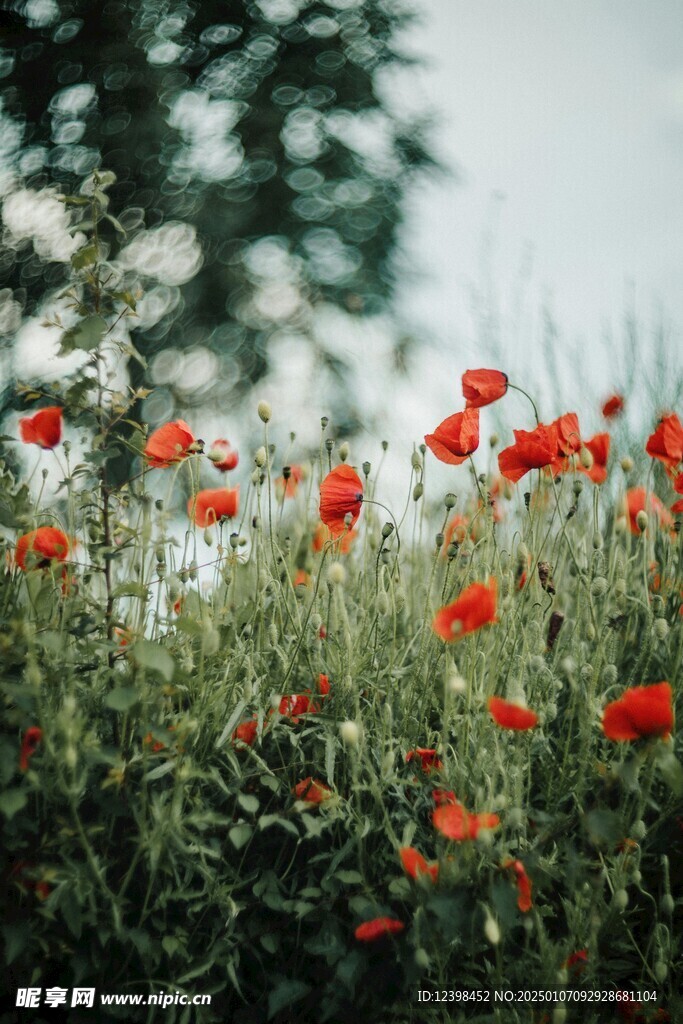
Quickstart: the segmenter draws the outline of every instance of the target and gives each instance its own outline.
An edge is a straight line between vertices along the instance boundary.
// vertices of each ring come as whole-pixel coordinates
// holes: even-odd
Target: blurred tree
[[[359,316],[377,313],[389,303],[393,284],[391,260],[407,179],[431,162],[421,129],[400,119],[381,98],[377,72],[405,59],[393,50],[394,35],[412,16],[399,0],[216,0],[20,0],[6,5],[0,38],[4,143],[5,245],[0,264],[0,288],[30,316],[48,289],[59,287],[68,276],[69,249],[59,255],[21,235],[14,222],[23,219],[17,193],[29,205],[51,186],[58,192],[76,192],[94,168],[112,169],[118,181],[109,191],[111,209],[125,230],[125,238],[112,227],[106,240],[129,288],[142,287],[146,295],[135,343],[151,364],[151,377],[161,388],[151,419],[242,390],[265,371],[269,338],[276,332],[311,337],[312,311],[324,301]],[[143,383],[144,371],[133,362],[129,368],[135,385]],[[187,359],[192,352],[209,355],[210,374],[200,359]],[[323,354],[343,377],[344,365]]]

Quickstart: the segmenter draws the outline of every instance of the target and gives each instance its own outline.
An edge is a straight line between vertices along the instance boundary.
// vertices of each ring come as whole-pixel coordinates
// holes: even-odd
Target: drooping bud
[[[257,410],[259,417],[264,423],[268,423],[270,421],[272,414],[272,410],[270,405],[266,400],[262,400],[258,403]]]
[[[589,470],[591,469],[594,463],[594,457],[588,448],[584,446],[580,449],[579,460],[581,465],[584,469]]]
[[[634,463],[632,458],[626,455],[621,461],[620,466],[621,464],[622,471],[626,474],[630,473],[634,467]]]
[[[645,510],[641,509],[636,516],[636,524],[641,533],[643,533],[646,531],[648,524],[648,516]]]
[[[350,450],[348,442],[344,442],[340,445],[339,452],[339,457],[342,462],[346,462],[349,456]]]

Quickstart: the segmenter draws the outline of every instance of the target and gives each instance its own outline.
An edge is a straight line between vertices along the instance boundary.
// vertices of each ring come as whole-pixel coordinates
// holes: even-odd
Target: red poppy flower
[[[466,400],[466,408],[479,408],[487,405],[501,398],[506,394],[508,387],[508,378],[506,374],[497,370],[479,369],[466,371],[462,377],[462,393]]]
[[[318,679],[317,690],[318,688],[318,693],[324,696],[330,694],[330,685],[328,676],[326,674],[320,673]]]
[[[673,488],[678,494],[683,494],[683,473],[679,473],[676,477],[673,482]]]
[[[320,804],[329,799],[333,795],[331,789],[326,784],[309,777],[300,782],[293,788],[292,792],[298,799],[314,805]]]
[[[237,726],[232,735],[232,739],[233,743],[240,742],[247,746],[252,746],[256,739],[258,728],[258,724],[257,717],[255,716],[250,720],[246,721]]]
[[[195,439],[187,423],[181,419],[164,425],[152,433],[148,439],[144,452],[150,466],[154,468],[162,468],[167,467],[184,459],[190,452],[191,447],[195,444]]]
[[[504,869],[511,869],[515,872],[518,891],[518,897],[517,902],[519,910],[523,913],[527,913],[532,908],[532,884],[525,870],[523,863],[519,860],[508,859],[503,865]]]
[[[497,585],[495,578],[491,578],[488,585],[475,582],[465,589],[455,601],[439,610],[432,623],[432,629],[447,642],[456,641],[487,624],[496,622]]]
[[[403,868],[408,876],[416,881],[419,876],[427,874],[431,878],[432,882],[436,882],[438,876],[439,868],[438,863],[429,864],[421,854],[414,847],[403,847],[399,849],[399,854]]]
[[[236,516],[238,508],[239,492],[239,486],[233,489],[224,488],[200,490],[195,497],[188,500],[187,509],[188,516],[201,528],[210,527],[225,518],[232,518]]]
[[[145,736],[142,743],[146,746],[151,746],[152,752],[156,753],[160,751],[166,747],[165,743],[159,740],[155,741],[152,733],[150,730]]]
[[[610,433],[599,433],[589,440],[585,442],[585,447],[590,453],[593,459],[593,465],[588,469],[584,468],[579,462],[577,469],[585,474],[590,478],[592,482],[598,485],[604,483],[607,478],[607,464],[610,447]]]
[[[432,820],[435,828],[448,838],[454,841],[463,841],[476,839],[481,829],[492,829],[498,826],[500,822],[498,815],[490,813],[476,814],[468,812],[460,802],[449,803],[437,807],[432,814]]]
[[[653,458],[659,459],[666,467],[668,471],[676,471],[683,458],[683,426],[676,414],[671,414],[662,417],[656,430],[648,439],[646,446],[646,452]]]
[[[441,806],[449,804],[457,804],[458,802],[453,791],[446,790],[441,788],[435,788],[432,792],[432,796],[434,801],[437,806]]]
[[[363,486],[356,472],[349,465],[341,464],[331,471],[320,484],[320,518],[329,529],[334,539],[348,530],[344,518],[349,514],[351,518],[348,529],[353,529],[360,513],[363,496]]]
[[[293,694],[283,696],[280,701],[279,708],[279,714],[284,717],[289,718],[294,724],[298,724],[300,715],[319,712],[320,708],[312,699],[310,695],[306,694]]]
[[[321,551],[327,542],[334,539],[333,535],[327,526],[321,522],[317,526],[312,539],[312,547],[315,552]],[[358,534],[352,530],[348,530],[341,538],[338,542],[338,549],[341,554],[346,554],[348,553]]]
[[[296,573],[293,580],[293,586],[305,586],[307,587],[311,585],[311,575],[301,568]]]
[[[15,555],[16,563],[24,572],[29,568],[38,567],[42,568],[46,566],[52,561],[65,561],[69,553],[69,541],[66,535],[58,527],[44,526],[18,537]]]
[[[555,420],[550,426],[555,428],[557,432],[557,452],[559,456],[568,456],[575,453],[580,449],[582,444],[578,420],[576,413],[567,413]]]
[[[617,700],[607,704],[603,712],[602,729],[606,737],[617,742],[630,741],[650,736],[663,738],[669,736],[673,727],[672,690],[668,681],[652,685],[630,688]]]
[[[670,511],[674,514],[679,514],[683,513],[683,499],[679,499],[671,505]]]
[[[41,727],[34,726],[28,728],[24,734],[20,750],[19,765],[20,771],[25,772],[28,770],[30,760],[36,751],[38,746],[42,740],[43,735]]]
[[[625,404],[623,396],[617,393],[616,393],[607,399],[602,408],[602,413],[605,418],[610,419],[620,414],[624,409]]]
[[[488,708],[495,722],[502,728],[519,731],[526,731],[535,727],[538,723],[538,715],[531,710],[521,705],[494,696],[488,699]]]
[[[399,933],[404,930],[405,925],[399,920],[384,916],[366,922],[358,926],[355,930],[355,936],[357,940],[365,942],[372,942],[383,938],[388,935]]]
[[[646,500],[646,489],[642,487],[630,489],[626,495],[626,505],[629,518],[630,531],[635,535],[639,535],[641,531],[637,523],[637,516],[640,511],[646,511],[650,516],[654,516],[661,527],[669,527],[672,522],[671,516],[659,498],[653,493],[649,493]]]
[[[448,464],[457,465],[462,464],[479,446],[479,414],[478,409],[474,408],[457,413],[444,420],[435,430],[433,434],[425,435],[425,442],[436,457],[441,461]]]
[[[207,453],[207,457],[211,460],[215,468],[223,472],[231,471],[237,467],[239,460],[239,456],[237,451],[233,449],[229,441],[225,439],[217,439],[213,443]]]
[[[444,532],[444,543],[442,549],[442,556],[447,557],[448,548],[451,543],[462,544],[468,535],[469,527],[469,521],[468,517],[460,515],[456,515],[448,523]]]
[[[22,443],[31,443],[39,445],[42,449],[54,449],[59,443],[62,436],[62,419],[63,411],[61,407],[46,407],[38,411],[31,417],[24,417],[19,420],[19,430]]]
[[[588,960],[588,949],[581,949],[569,955],[563,965],[566,969],[571,970],[576,974],[581,973],[586,967]]]
[[[428,774],[433,770],[440,770],[443,766],[442,762],[434,748],[417,748],[408,752],[405,759],[407,764],[415,759],[419,759],[422,771]]]
[[[275,487],[277,499],[281,501],[287,498],[293,498],[296,494],[300,483],[303,478],[303,467],[300,465],[294,465],[287,467],[288,475],[284,474],[275,480]]]
[[[558,437],[556,425],[547,426],[540,424],[532,431],[514,430],[515,443],[499,453],[498,462],[501,475],[512,482],[517,482],[530,470],[556,464],[558,456]]]
[[[37,880],[33,877],[39,870],[36,865],[24,860],[20,860],[15,862],[10,871],[10,877],[14,878],[19,886],[26,891],[33,891],[39,900],[44,901],[50,895],[51,887],[45,879]]]

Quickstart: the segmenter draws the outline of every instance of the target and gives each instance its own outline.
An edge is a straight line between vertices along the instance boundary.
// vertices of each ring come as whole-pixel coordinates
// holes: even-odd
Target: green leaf
[[[22,788],[13,788],[4,791],[0,796],[0,810],[9,820],[27,804],[27,796],[26,791]]]
[[[110,692],[105,698],[104,703],[107,707],[119,712],[124,712],[130,709],[133,705],[139,701],[139,694],[137,689],[133,687],[118,687]]]
[[[662,745],[662,749],[658,752],[657,761],[657,765],[664,781],[669,787],[677,798],[683,795],[683,767],[671,751]]]
[[[335,872],[335,877],[340,880],[344,884],[352,885],[361,884],[363,880],[361,875],[358,871],[352,870],[342,870]]]
[[[311,990],[311,986],[301,981],[285,979],[276,986],[269,995],[268,1000],[268,1019],[271,1019],[284,1008],[289,1006],[305,997]]]
[[[178,939],[167,934],[162,940],[162,947],[169,957],[172,957],[180,947],[181,945]]]
[[[259,801],[256,796],[247,794],[239,794],[237,799],[241,807],[249,814],[254,814],[258,811],[259,805]]]
[[[116,291],[111,294],[113,298],[124,303],[135,312],[136,308],[136,299],[130,291],[124,290],[126,291]]]
[[[32,927],[28,922],[20,922],[22,923],[4,925],[1,930],[5,941],[5,959],[6,965],[10,965],[25,948],[30,938]]]
[[[140,640],[132,647],[132,655],[138,665],[162,676],[167,683],[171,682],[174,674],[175,666],[175,661],[165,648],[159,644],[146,640]]]
[[[127,597],[137,597],[145,600],[149,598],[149,590],[145,585],[140,583],[129,582],[122,584],[115,588],[112,594],[112,598]]]
[[[80,270],[97,262],[98,256],[98,251],[97,246],[93,243],[89,243],[78,250],[71,256],[71,263],[74,270]]]
[[[110,214],[106,213],[104,215],[105,219],[109,221],[114,227],[117,231],[125,237],[127,237],[127,232],[118,220]]]
[[[98,347],[107,329],[106,321],[100,316],[96,314],[85,317],[78,325],[64,332],[61,339],[60,354],[64,355],[72,352],[77,349],[85,351],[91,351]]]
[[[60,900],[60,907],[66,923],[70,931],[76,939],[80,938],[82,931],[82,919],[81,908],[77,900],[73,891],[63,890]]]
[[[230,829],[228,836],[233,845],[237,850],[241,849],[250,839],[252,832],[252,827],[246,823],[237,825]]]
[[[595,809],[586,814],[585,822],[592,844],[597,847],[602,846],[614,846],[625,834],[620,817],[616,812],[606,809]]]

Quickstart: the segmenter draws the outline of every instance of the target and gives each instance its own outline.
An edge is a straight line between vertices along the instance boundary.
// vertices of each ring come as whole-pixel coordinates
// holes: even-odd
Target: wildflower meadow
[[[86,193],[65,198],[66,208],[89,205],[93,229],[73,258],[69,324],[57,319],[63,356],[83,352],[80,368],[51,384],[23,383],[17,432],[5,437],[0,489],[0,641],[2,652],[3,977],[10,1008],[1,1019],[199,1022],[481,1022],[539,1024],[682,1021],[683,775],[676,713],[681,711],[683,427],[675,409],[651,409],[649,430],[632,445],[619,425],[631,397],[605,389],[600,431],[587,437],[574,411],[541,423],[533,396],[501,366],[454,373],[452,414],[416,441],[403,481],[388,481],[383,465],[323,416],[316,450],[299,447],[294,422],[288,448],[270,439],[279,408],[262,400],[250,413],[260,441],[248,452],[202,434],[202,411],[150,427],[134,415],[145,390],[116,386],[116,369],[123,357],[146,361],[117,330],[135,316],[137,296],[118,287],[97,240],[109,179],[102,171]],[[436,462],[447,464],[448,492],[431,482]],[[40,457],[40,469],[24,473],[15,453]],[[73,1001],[79,989],[98,992],[96,1008]],[[506,428],[496,436],[488,419],[494,404]],[[100,1005],[100,992],[138,999]],[[384,494],[402,487],[400,504]]]

